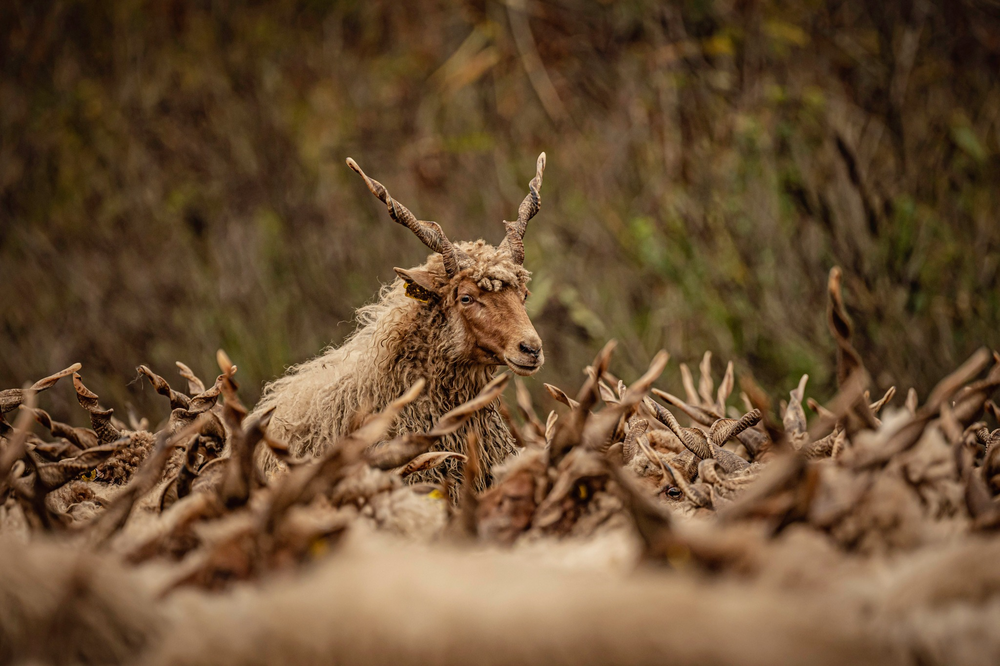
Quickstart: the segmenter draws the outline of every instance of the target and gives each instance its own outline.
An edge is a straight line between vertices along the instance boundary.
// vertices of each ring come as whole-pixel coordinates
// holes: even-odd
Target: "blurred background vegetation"
[[[548,153],[542,208],[526,235],[526,264],[534,273],[529,310],[545,342],[547,364],[538,379],[575,388],[582,368],[608,337],[620,339],[613,370],[631,378],[661,346],[674,354],[666,384],[677,379],[677,361],[697,361],[706,348],[784,394],[802,371],[812,375],[810,395],[831,393],[833,352],[825,321],[825,283],[830,266],[841,264],[860,349],[878,383],[927,388],[977,346],[1000,344],[1000,227],[997,220],[1000,141],[1000,5],[993,0],[699,0],[602,2],[579,0],[433,1],[5,0],[0,15],[0,387],[14,387],[81,360],[86,381],[108,405],[164,406],[134,379],[134,366],[145,362],[174,381],[173,361],[183,360],[208,379],[215,377],[214,350],[223,346],[239,366],[247,402],[253,402],[262,382],[351,332],[353,310],[394,277],[392,267],[422,263],[427,249],[393,222],[343,161],[350,155],[420,217],[439,220],[453,239],[503,238],[502,218],[514,215],[541,149]],[[63,418],[80,416],[59,390],[46,405]]]

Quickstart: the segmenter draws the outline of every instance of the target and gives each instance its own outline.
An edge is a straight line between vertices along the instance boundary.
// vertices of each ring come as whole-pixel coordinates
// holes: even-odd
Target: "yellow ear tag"
[[[329,545],[326,539],[320,537],[316,537],[309,543],[308,550],[309,556],[314,559],[318,559],[324,555],[329,551]]]
[[[408,297],[423,303],[429,303],[436,295],[432,292],[424,288],[413,282],[406,282],[405,293]]]

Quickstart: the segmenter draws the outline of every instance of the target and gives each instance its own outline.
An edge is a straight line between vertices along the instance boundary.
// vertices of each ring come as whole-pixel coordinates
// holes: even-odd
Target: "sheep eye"
[[[472,303],[473,300],[471,296],[467,295],[462,295],[459,299],[460,303],[464,305],[468,305]]]
[[[670,487],[666,492],[668,496],[672,499],[680,499],[683,494],[681,490],[677,487]]]

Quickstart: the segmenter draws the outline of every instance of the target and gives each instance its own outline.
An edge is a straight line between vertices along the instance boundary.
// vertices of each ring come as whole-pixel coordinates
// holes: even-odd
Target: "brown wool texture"
[[[340,347],[330,347],[314,359],[291,367],[284,376],[267,385],[251,417],[274,407],[268,433],[287,442],[293,455],[303,457],[320,455],[361,423],[366,415],[382,410],[421,377],[428,383],[420,396],[403,410],[388,434],[389,439],[404,433],[428,431],[443,414],[476,396],[495,374],[495,367],[471,363],[458,342],[463,336],[439,299],[425,304],[406,295],[404,280],[398,279],[382,288],[377,301],[356,310],[358,327]],[[508,253],[480,240],[454,244],[465,253],[458,275],[448,278],[440,255],[431,255],[419,269],[428,271],[441,291],[467,276],[485,291],[498,291],[506,287],[523,287],[531,277],[527,269],[511,260]],[[495,403],[477,412],[461,430],[440,440],[433,449],[464,453],[469,432],[476,432],[483,469],[488,470],[515,451],[514,440]],[[266,450],[259,461],[270,476],[280,469],[281,463]],[[432,481],[441,477],[443,469],[413,475],[410,481]]]
[[[131,432],[130,441],[124,447],[113,456],[95,468],[97,479],[115,485],[122,485],[128,482],[152,449],[155,443],[155,437],[151,433],[143,431]]]

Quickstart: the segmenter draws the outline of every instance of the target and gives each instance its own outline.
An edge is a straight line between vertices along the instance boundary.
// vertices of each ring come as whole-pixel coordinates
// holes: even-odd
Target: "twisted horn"
[[[438,223],[431,221],[418,220],[410,210],[392,198],[385,187],[379,182],[368,177],[352,158],[348,157],[346,161],[347,165],[362,177],[371,192],[386,205],[390,216],[394,221],[408,228],[430,249],[442,255],[445,269],[449,277],[454,276],[459,271],[459,252],[447,237]]]
[[[538,213],[541,204],[539,192],[546,163],[546,156],[543,151],[537,158],[535,177],[529,182],[529,193],[521,203],[518,210],[518,218],[516,222],[504,221],[507,233],[501,246],[505,246],[512,259],[519,264],[523,264],[524,256],[523,238],[525,233],[528,221]]]

